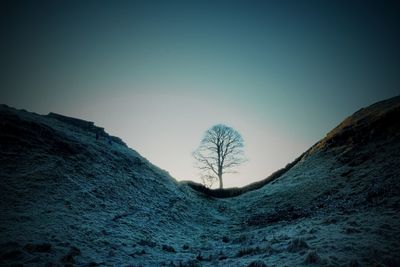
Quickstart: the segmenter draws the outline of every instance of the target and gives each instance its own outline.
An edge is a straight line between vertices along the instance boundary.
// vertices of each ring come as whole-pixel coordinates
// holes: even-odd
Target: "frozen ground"
[[[347,119],[307,152],[289,171],[261,188],[232,198],[214,198],[194,190],[186,184],[177,182],[166,172],[153,165],[117,138],[111,137],[102,129],[90,123],[53,114],[43,116],[0,105],[0,266],[208,266],[400,266],[400,96],[374,105],[359,111]]]

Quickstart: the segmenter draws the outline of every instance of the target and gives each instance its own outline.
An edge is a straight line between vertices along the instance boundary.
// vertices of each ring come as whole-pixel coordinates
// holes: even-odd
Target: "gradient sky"
[[[196,148],[205,130],[217,123],[223,123],[233,127],[241,133],[245,141],[245,151],[249,161],[239,169],[240,174],[225,176],[225,186],[240,186],[264,178],[294,159],[321,138],[347,116],[364,106],[400,94],[400,7],[395,1],[60,1],[2,1],[0,19],[2,40],[0,46],[0,103],[42,114],[54,112],[93,121],[110,133],[120,137],[131,147],[179,180],[199,180],[191,154]]]

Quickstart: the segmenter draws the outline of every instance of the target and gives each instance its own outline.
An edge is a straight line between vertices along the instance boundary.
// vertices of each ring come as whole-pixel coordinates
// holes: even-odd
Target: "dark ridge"
[[[208,188],[201,184],[191,181],[181,181],[180,183],[187,185],[193,189],[206,195],[217,198],[229,198],[238,196],[248,192],[256,190],[272,182],[283,175],[287,172],[299,162],[308,151],[306,151],[292,162],[288,164],[283,168],[273,173],[269,176],[263,180],[252,183],[243,187],[237,187],[222,189],[212,189]]]
[[[51,112],[46,116],[48,117],[56,119],[60,121],[74,126],[86,131],[91,132],[110,139],[111,140],[116,143],[126,146],[126,145],[120,138],[113,136],[111,136],[105,132],[104,128],[100,127],[94,125],[94,122],[82,120],[82,119],[75,118],[62,115],[55,113]]]
[[[104,128],[99,128],[101,127],[94,126],[94,122],[82,120],[83,119],[74,118],[63,115],[61,115],[56,113],[50,112],[47,116],[58,120],[75,126],[80,128],[88,130],[97,131],[105,135]]]
[[[347,118],[331,131],[327,134],[325,138],[320,141],[309,150],[310,154],[317,150],[327,150],[335,147],[346,146],[350,148],[366,144],[380,138],[399,138],[400,120],[400,95],[392,98],[378,102],[368,107],[359,110]]]

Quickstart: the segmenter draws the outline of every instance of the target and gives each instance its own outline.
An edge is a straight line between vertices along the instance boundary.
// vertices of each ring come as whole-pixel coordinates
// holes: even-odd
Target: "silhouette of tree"
[[[215,181],[219,181],[219,188],[223,189],[223,174],[228,173],[236,173],[235,168],[236,167],[245,161],[244,154],[244,143],[240,134],[232,128],[222,124],[217,124],[206,131],[202,139],[198,148],[193,153],[193,155],[196,160],[197,166],[201,172],[201,176],[204,186],[211,187]]]

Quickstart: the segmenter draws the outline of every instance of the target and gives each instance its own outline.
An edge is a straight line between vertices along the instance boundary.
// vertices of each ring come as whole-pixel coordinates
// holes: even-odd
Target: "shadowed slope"
[[[353,148],[380,139],[388,139],[397,141],[400,134],[400,95],[374,104],[368,107],[361,109],[347,118],[335,128],[327,134],[328,135],[309,150],[311,154],[316,150],[326,150],[335,147],[345,146]]]
[[[281,176],[262,188],[228,200],[237,205],[238,210],[246,211],[239,214],[242,223],[248,227],[246,231],[271,236],[275,244],[287,245],[288,257],[285,261],[295,265],[308,264],[311,258],[318,258],[317,264],[337,266],[357,264],[368,266],[380,265],[397,267],[400,263],[400,214],[400,168],[400,96],[373,105],[357,112],[348,118],[308,151],[295,165]],[[266,263],[280,265],[280,260],[270,256]],[[304,258],[298,259],[292,252],[309,253]]]
[[[110,136],[101,128],[97,127],[92,123],[55,114],[43,116],[13,109],[3,105],[0,109],[0,199],[0,244],[5,254],[0,256],[0,262],[43,265],[47,262],[65,264],[77,262],[86,263],[105,263],[118,266],[133,260],[136,253],[142,253],[142,249],[136,248],[137,244],[150,244],[155,253],[149,253],[144,245],[146,262],[159,261],[166,252],[162,249],[162,245],[183,245],[204,234],[203,229],[195,227],[214,220],[213,205],[199,205],[195,195],[186,188],[179,187],[176,181],[165,172],[153,165],[133,150],[128,148],[119,138]],[[37,252],[36,246],[48,247],[44,252]],[[79,249],[79,255],[70,256],[69,251]],[[203,215],[194,217],[192,211],[203,213]],[[173,253],[171,257],[180,258],[179,253]],[[100,136],[96,140],[96,133]]]

